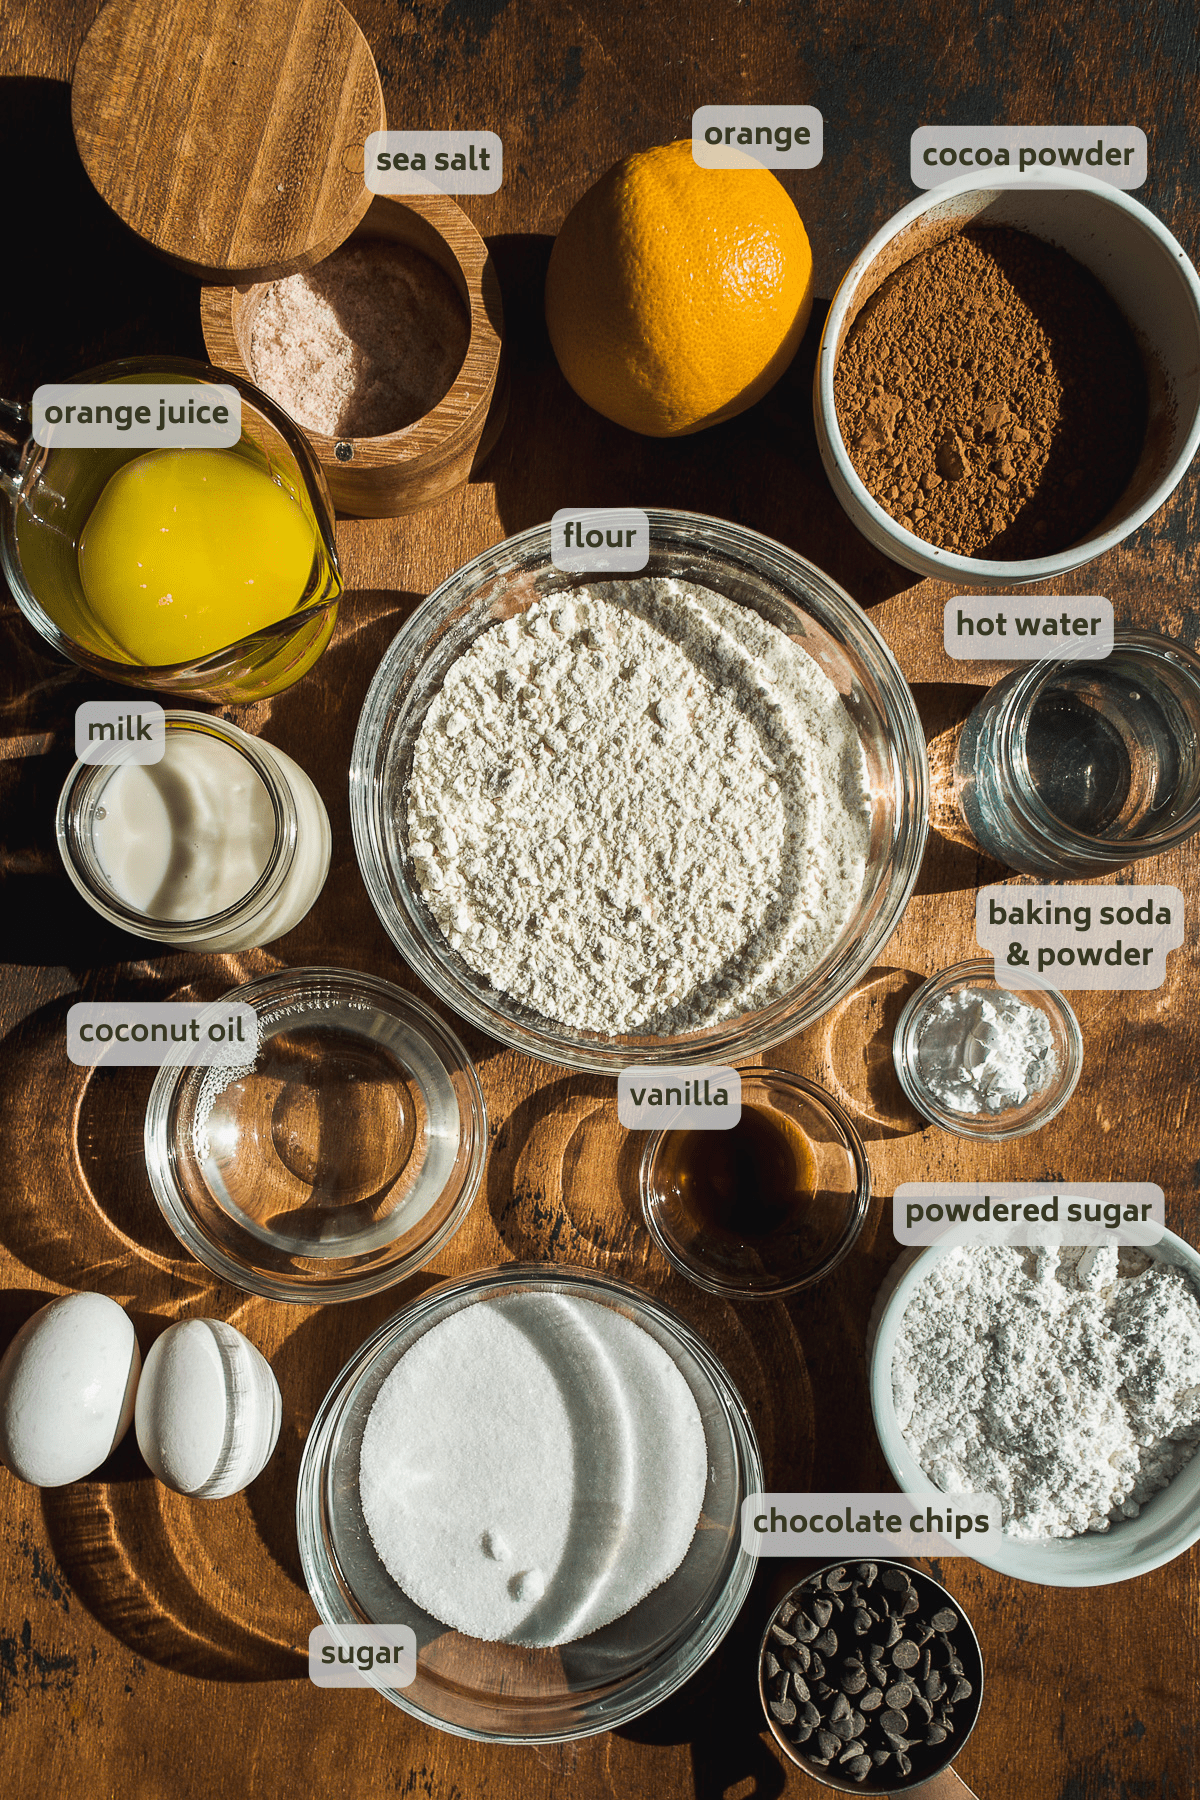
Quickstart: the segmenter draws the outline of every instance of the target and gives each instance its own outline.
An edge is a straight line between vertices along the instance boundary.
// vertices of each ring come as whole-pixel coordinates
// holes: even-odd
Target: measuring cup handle
[[[973,1791],[961,1780],[952,1767],[947,1767],[927,1783],[923,1783],[917,1791],[921,1800],[965,1800],[978,1800]]]
[[[26,449],[31,437],[32,417],[30,408],[0,397],[0,490],[14,498],[18,496],[22,483],[26,459]]]

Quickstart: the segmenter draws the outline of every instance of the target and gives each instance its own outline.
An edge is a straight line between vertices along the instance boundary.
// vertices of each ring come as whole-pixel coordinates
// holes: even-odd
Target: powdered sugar
[[[945,1491],[992,1492],[1001,1499],[1006,1530],[1012,1537],[1037,1540],[1105,1530],[1117,1519],[1136,1516],[1142,1504],[1174,1477],[1200,1447],[1200,1300],[1184,1271],[1136,1252],[1103,1246],[1091,1250],[963,1247],[942,1255],[909,1301],[897,1340],[892,1371],[897,1418],[909,1448],[925,1473]]]
[[[428,906],[455,951],[497,988],[554,1021],[607,1033],[680,1032],[759,1007],[792,990],[833,947],[862,889],[869,834],[865,766],[857,732],[830,679],[797,644],[748,609],[689,582],[642,579],[598,584],[545,600],[483,633],[449,671],[414,748],[407,822],[414,873]]]

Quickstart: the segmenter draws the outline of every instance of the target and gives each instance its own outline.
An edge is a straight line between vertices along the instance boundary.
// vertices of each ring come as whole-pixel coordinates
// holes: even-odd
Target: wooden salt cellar
[[[393,516],[433,504],[463,484],[491,449],[502,427],[507,407],[507,372],[502,363],[503,312],[498,281],[484,242],[462,209],[446,194],[376,198],[351,240],[383,239],[413,247],[428,256],[451,278],[470,315],[470,336],[464,360],[452,387],[432,411],[395,433],[369,438],[339,439],[302,427],[319,461],[337,511],[359,516]],[[211,362],[252,382],[250,340],[256,312],[266,292],[265,283],[236,287],[206,287],[201,294],[201,322]]]
[[[363,516],[393,516],[435,503],[466,481],[500,434],[507,402],[499,286],[483,240],[454,201],[440,192],[398,200],[372,196],[364,182],[365,138],[387,127],[380,84],[370,47],[339,0],[109,0],[83,42],[72,81],[72,121],[81,158],[94,187],[128,226],[169,261],[202,279],[201,320],[211,362],[252,382],[248,338],[265,283],[313,267],[349,238],[384,238],[420,249],[449,275],[470,313],[470,336],[465,360],[451,389],[432,411],[395,434],[340,441],[306,429],[338,511]]]

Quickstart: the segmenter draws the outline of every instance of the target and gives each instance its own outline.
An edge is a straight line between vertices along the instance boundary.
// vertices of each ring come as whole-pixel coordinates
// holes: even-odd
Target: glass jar
[[[83,897],[104,919],[135,936],[197,951],[237,951],[261,946],[282,936],[304,918],[322,890],[331,860],[331,832],[326,809],[309,776],[285,753],[225,721],[186,711],[165,712],[167,741],[190,733],[232,749],[247,765],[247,775],[260,783],[274,826],[265,865],[249,887],[218,910],[193,919],[158,917],[130,903],[118,893],[97,849],[97,828],[105,819],[104,796],[126,763],[75,764],[61,792],[56,819],[57,842],[67,873]]]
[[[1174,848],[1200,827],[1200,658],[1187,647],[1156,633],[1118,629],[1111,655],[1102,661],[1052,660],[1016,669],[989,690],[964,723],[956,756],[956,793],[964,820],[984,851],[1017,872],[1043,877],[1069,879],[1100,877],[1139,859]]]

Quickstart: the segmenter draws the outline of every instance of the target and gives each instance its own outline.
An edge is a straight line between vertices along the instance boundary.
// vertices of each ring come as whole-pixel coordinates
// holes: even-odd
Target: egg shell
[[[133,1416],[142,1358],[133,1325],[121,1307],[102,1293],[83,1292],[62,1296],[36,1312],[16,1334],[0,1363],[0,1460],[20,1479],[40,1487],[57,1487],[83,1478],[101,1465],[124,1436]]]
[[[158,1479],[177,1492],[197,1498],[221,1498],[241,1490],[257,1477],[275,1448],[282,1419],[281,1393],[269,1364],[247,1338],[227,1323],[210,1318],[177,1322],[166,1330],[148,1352],[138,1391],[135,1420],[138,1443],[145,1461]]]

